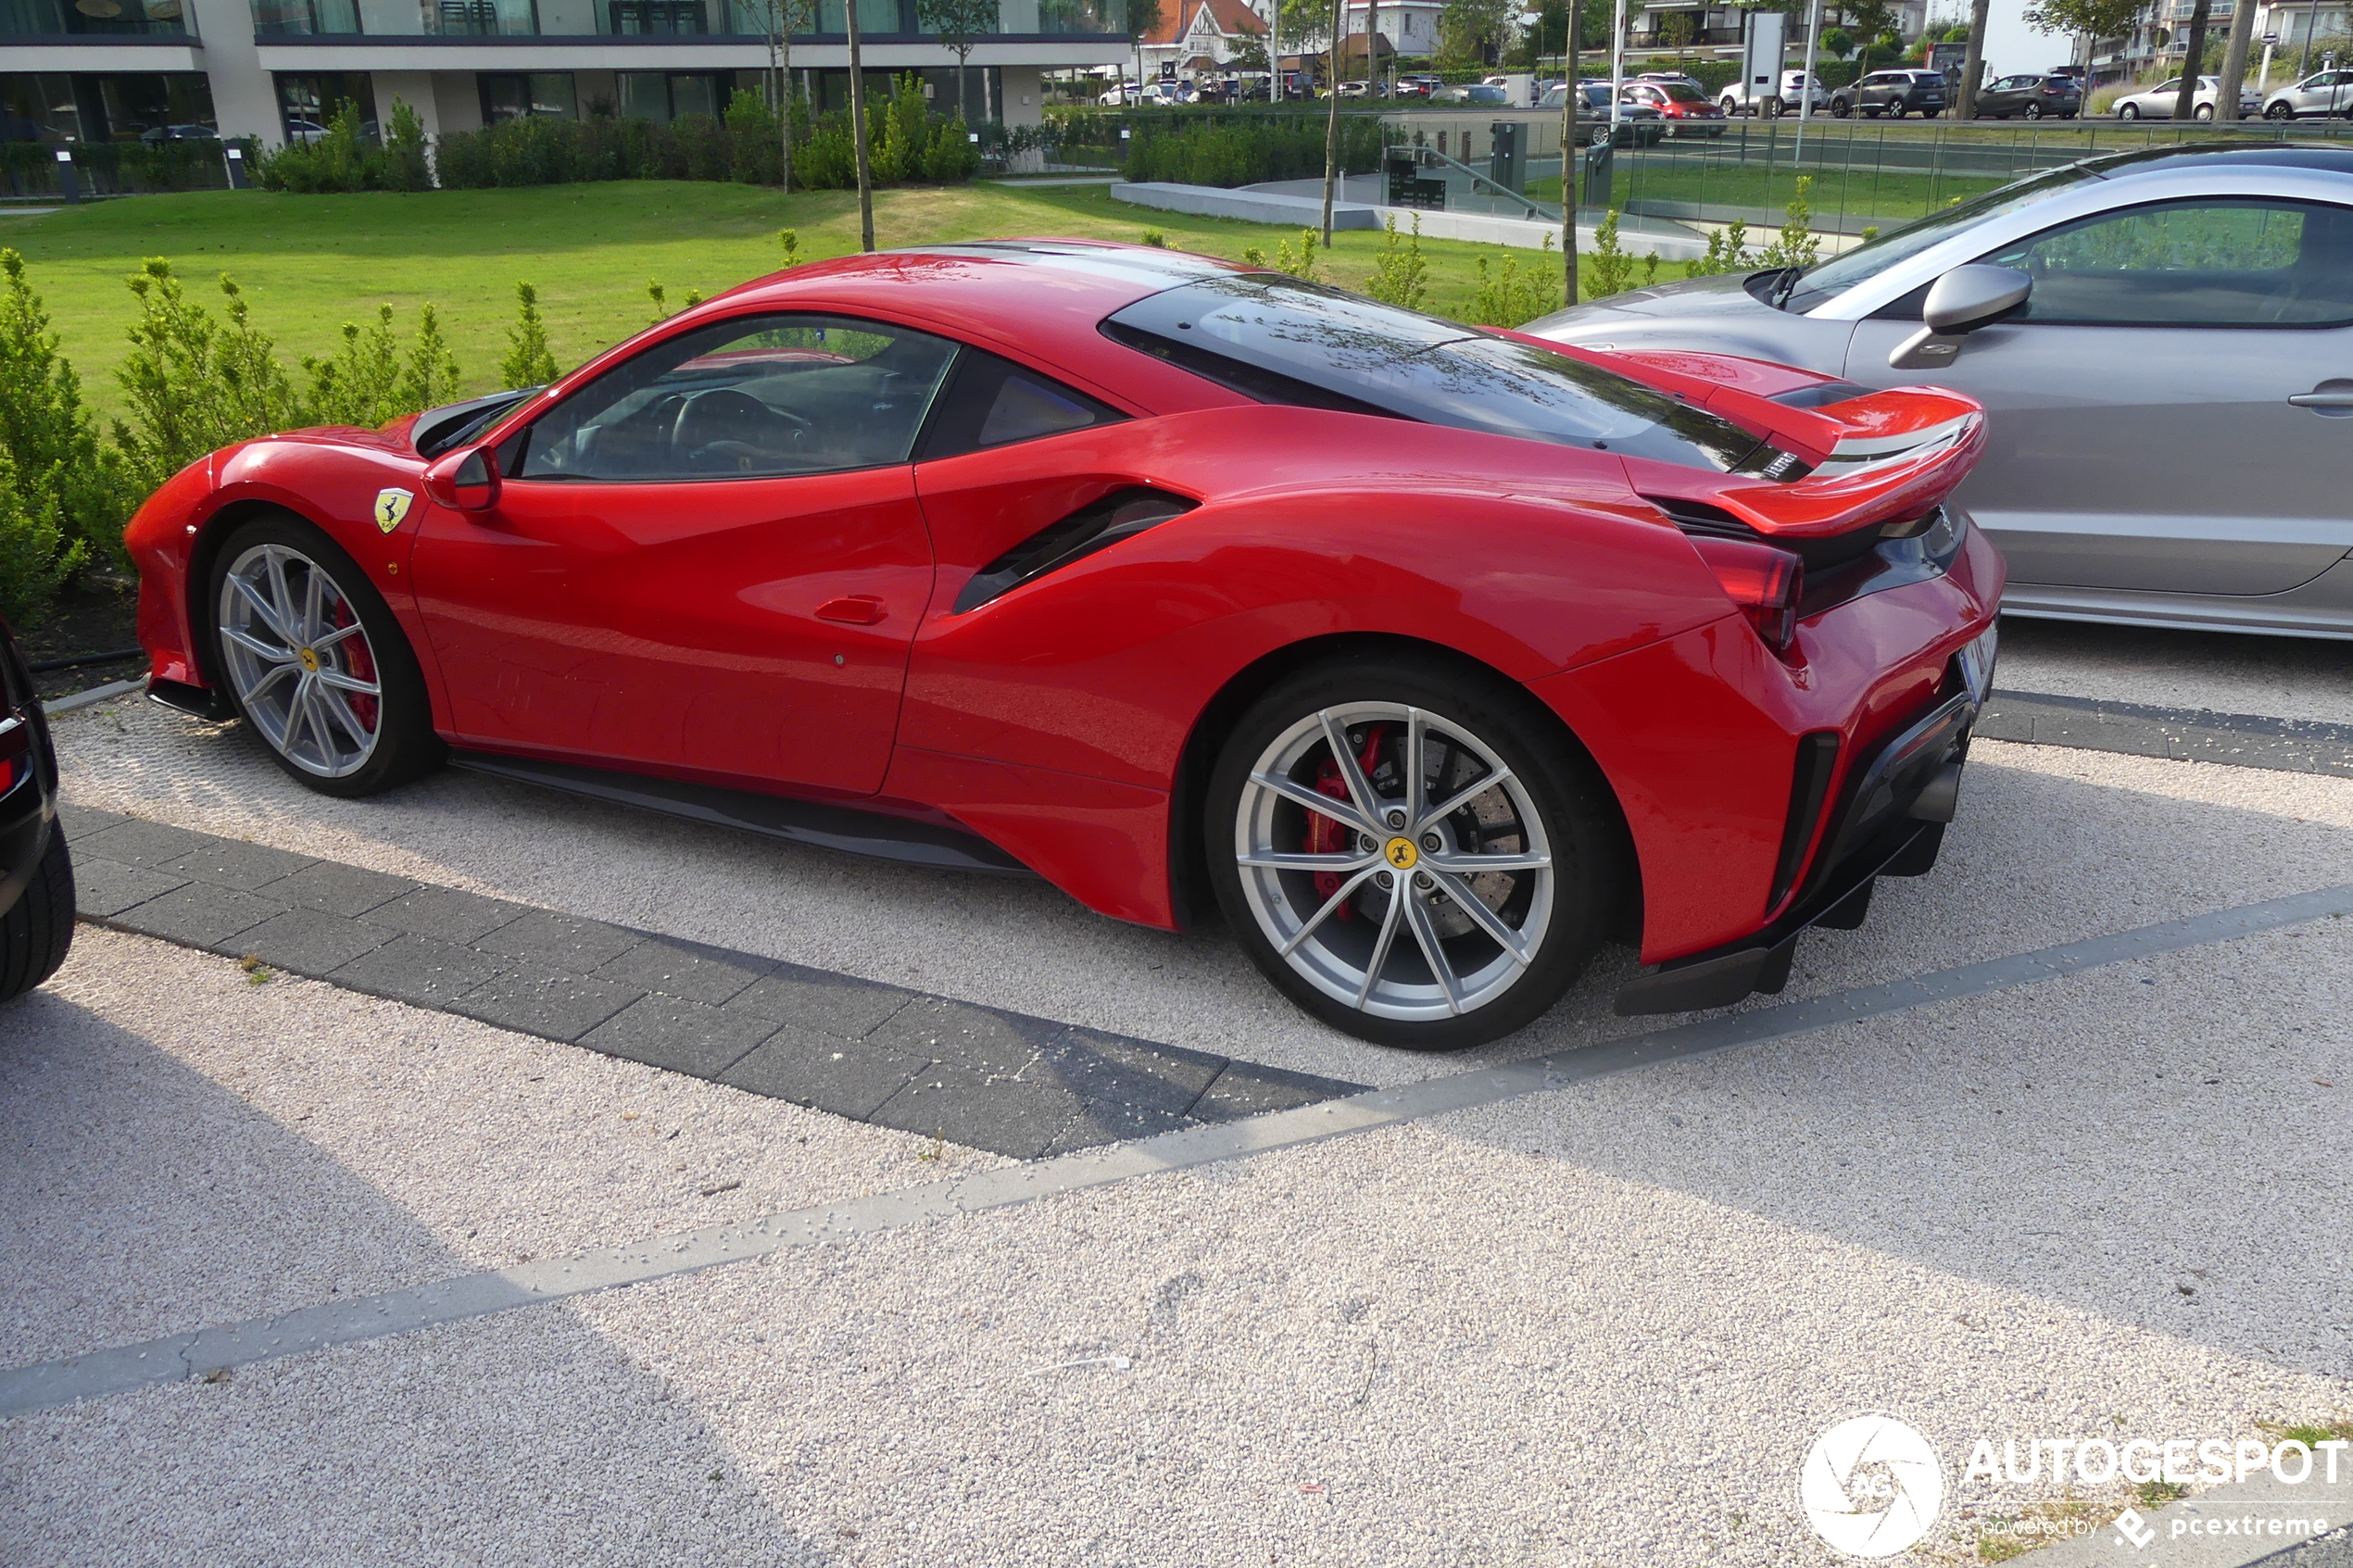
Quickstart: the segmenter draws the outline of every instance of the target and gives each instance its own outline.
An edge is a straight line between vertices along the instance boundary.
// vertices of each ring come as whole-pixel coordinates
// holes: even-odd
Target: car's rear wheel
[[[46,849],[15,904],[0,916],[0,1003],[14,1000],[44,982],[62,965],[71,944],[76,915],[76,898],[68,849],[62,829],[53,829]]]
[[[2025,118],[2031,120],[2038,120],[2044,117],[2044,111],[2039,104],[2029,104],[2024,110]]]
[[[411,651],[387,606],[349,557],[320,530],[291,517],[269,517],[243,524],[218,555],[211,596],[216,666],[236,709],[286,771],[312,789],[341,797],[367,796],[411,780],[440,763],[444,751],[433,730],[424,684]]]
[[[1386,655],[1337,660],[1292,675],[1255,703],[1230,735],[1210,782],[1205,840],[1220,905],[1246,951],[1276,985],[1311,1013],[1344,1031],[1386,1046],[1446,1050],[1482,1044],[1526,1025],[1554,1004],[1584,967],[1616,903],[1617,872],[1604,784],[1555,720],[1507,683]]]
[[[2199,121],[2212,121],[2217,115],[2213,105],[2196,106],[2194,111],[2194,118]]]

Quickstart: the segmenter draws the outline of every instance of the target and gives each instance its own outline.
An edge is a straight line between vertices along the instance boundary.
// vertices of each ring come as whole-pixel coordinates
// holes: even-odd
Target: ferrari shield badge
[[[386,488],[379,492],[374,504],[374,521],[382,533],[388,534],[395,531],[407,516],[413,499],[412,492],[396,488]]]

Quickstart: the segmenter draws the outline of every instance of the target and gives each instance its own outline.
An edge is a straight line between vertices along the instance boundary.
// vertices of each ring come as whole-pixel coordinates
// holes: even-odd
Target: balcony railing
[[[193,34],[183,0],[0,0],[0,37],[77,35],[177,38]]]
[[[250,0],[257,34],[266,39],[315,35],[566,36],[743,39],[765,37],[773,13],[769,0],[420,0],[414,25],[387,26],[380,10],[363,21],[357,0]],[[1000,0],[997,34],[1088,37],[1124,37],[1127,0]],[[85,6],[120,6],[129,14],[176,8],[187,0],[0,0],[0,36],[10,31],[10,19],[39,8],[44,15],[22,31],[67,31],[52,12],[76,18],[93,31]],[[914,0],[857,0],[861,31],[867,37],[901,41],[932,35],[919,25]],[[847,28],[842,0],[819,0],[795,37],[839,36]],[[778,0],[806,19],[813,7]]]

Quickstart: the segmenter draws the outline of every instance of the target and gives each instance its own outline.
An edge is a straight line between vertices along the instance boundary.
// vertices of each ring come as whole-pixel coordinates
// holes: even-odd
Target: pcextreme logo
[[[1848,1556],[1871,1560],[1892,1556],[1918,1544],[1932,1527],[1943,1507],[1944,1487],[1942,1467],[1933,1447],[1917,1429],[1892,1416],[1869,1412],[1840,1422],[1819,1436],[1807,1452],[1799,1477],[1799,1505],[1815,1532],[1834,1549]]]

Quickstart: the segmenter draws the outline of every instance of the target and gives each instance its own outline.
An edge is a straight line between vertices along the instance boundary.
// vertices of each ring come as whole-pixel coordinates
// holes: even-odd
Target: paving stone
[[[136,819],[121,814],[60,801],[57,806],[58,819],[69,845],[98,833],[132,822]]]
[[[546,910],[531,909],[474,939],[472,945],[494,953],[558,966],[584,976],[646,940],[639,935],[598,922]]]
[[[1043,1047],[1069,1032],[1065,1024],[944,998],[919,996],[873,1032],[875,1041],[905,1052],[952,1060],[981,1075],[1009,1076],[1028,1067]]]
[[[551,964],[509,960],[510,965],[481,986],[440,1006],[445,1010],[520,1032],[563,1042],[574,1042],[645,994],[636,989],[563,970]]]
[[[1227,1058],[1075,1027],[1063,1030],[1041,1047],[1039,1062],[1024,1074],[1058,1083],[1088,1100],[1166,1113],[1182,1113],[1190,1108],[1227,1065]]]
[[[467,944],[530,911],[530,907],[455,889],[428,885],[364,912],[366,923],[381,925],[443,943]]]
[[[191,946],[222,951],[242,934],[283,912],[283,907],[246,892],[191,883],[110,916],[115,924],[139,933]]]
[[[668,996],[645,995],[582,1036],[577,1043],[591,1049],[701,1078],[715,1078],[778,1028],[774,1021]]]
[[[1230,1061],[1190,1110],[1191,1117],[1205,1122],[1220,1122],[1305,1105],[1363,1092],[1366,1086],[1248,1062]]]
[[[132,818],[120,824],[102,829],[75,843],[78,851],[127,865],[153,867],[170,863],[203,847],[204,834]]]
[[[267,847],[206,835],[195,835],[202,841],[188,853],[159,868],[210,884],[252,892],[318,862],[314,859]]]
[[[851,1040],[824,1035],[786,1024],[718,1076],[719,1082],[750,1092],[781,1098],[862,1122],[899,1093],[914,1073],[932,1065],[928,1058],[912,1055],[864,1040]]]
[[[154,870],[125,865],[93,856],[75,856],[72,864],[78,914],[104,920],[187,884],[184,878]]]
[[[863,1037],[919,997],[920,993],[795,965],[780,965],[726,1003],[730,1008],[750,1011],[811,1031],[849,1038]]]
[[[319,861],[262,886],[265,896],[296,909],[316,909],[345,917],[359,917],[396,898],[420,889],[422,884],[412,880],[333,862]]]
[[[348,988],[426,1008],[449,1010],[457,998],[494,979],[506,967],[501,960],[469,948],[409,934],[394,934],[387,943],[335,968],[322,978]]]
[[[396,939],[396,934],[380,927],[371,927],[341,916],[308,909],[284,912],[255,928],[239,934],[233,940],[242,956],[252,955],[271,967],[321,979],[352,960]]]
[[[938,1061],[914,1075],[901,1090],[867,1118],[873,1123],[1022,1159],[1038,1158],[1088,1103],[1057,1083],[976,1070],[956,1061]]]
[[[774,960],[666,937],[651,936],[596,968],[597,977],[714,1007],[734,998],[777,967]]]
[[[1161,1110],[1087,1102],[1041,1151],[1047,1158],[1204,1124],[1189,1117]]]

